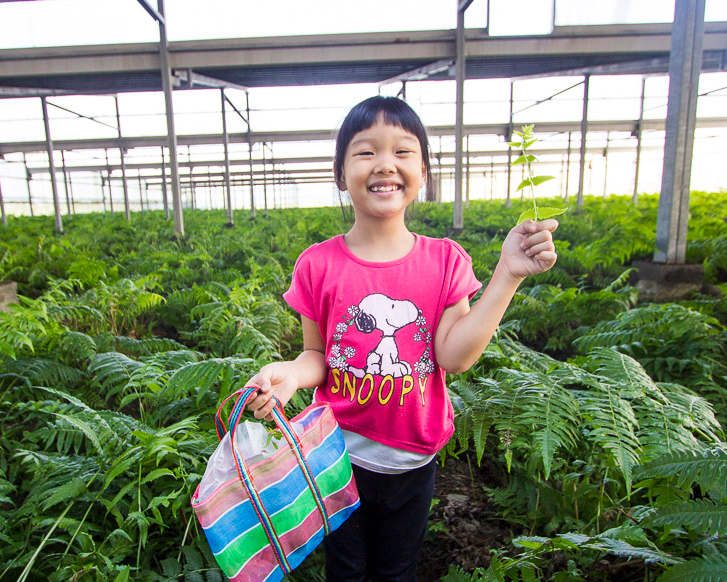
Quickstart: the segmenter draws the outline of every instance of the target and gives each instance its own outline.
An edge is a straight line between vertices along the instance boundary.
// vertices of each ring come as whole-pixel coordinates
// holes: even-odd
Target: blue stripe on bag
[[[300,448],[300,444],[297,436],[287,422],[280,409],[276,407],[272,412],[279,420],[281,430],[288,434],[288,439],[291,443],[299,465],[304,473],[305,478],[314,496],[316,504],[321,514],[324,526],[326,536],[331,532],[331,528],[328,515],[323,502],[320,491],[309,466]]]
[[[209,542],[213,554],[220,553],[230,542],[229,531],[239,531],[241,525],[251,524],[256,526],[259,521],[249,501],[245,501],[229,510],[224,514],[210,527],[204,530]],[[333,464],[337,463],[345,452],[344,441],[335,433],[331,433],[324,442],[308,454],[308,461],[315,476],[321,474]],[[273,484],[260,492],[261,501],[271,516],[291,503],[283,503]],[[286,490],[290,491],[291,496],[296,493],[296,498],[309,488],[301,472],[296,471],[297,465],[281,481],[286,479]],[[333,455],[337,455],[335,463],[329,462]]]
[[[288,561],[293,570],[318,546],[324,537],[323,527],[321,527],[306,543],[293,551],[288,556]],[[330,516],[330,524],[333,530],[337,529],[350,515],[353,511],[359,507],[360,501],[353,505],[342,509]],[[279,580],[282,576],[282,571],[279,566],[266,577],[264,582],[268,580]],[[245,563],[235,575],[237,575],[245,568]],[[253,560],[256,554],[247,561]]]

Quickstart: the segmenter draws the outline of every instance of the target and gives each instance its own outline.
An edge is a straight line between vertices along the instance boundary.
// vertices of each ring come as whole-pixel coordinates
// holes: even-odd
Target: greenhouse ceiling
[[[214,80],[248,87],[380,82],[395,78],[442,80],[452,78],[455,52],[455,34],[453,30],[416,31],[187,41],[169,43],[170,66],[176,73],[177,88],[209,87],[210,84],[190,82],[192,72]],[[651,74],[667,72],[672,24],[615,25],[555,27],[550,35],[506,37],[490,37],[486,29],[468,29],[466,77],[470,79],[509,78],[538,75],[584,74]],[[50,92],[91,94],[161,90],[158,43],[121,44],[0,50],[0,94],[7,97],[18,97]],[[705,24],[702,70],[708,72],[727,70],[727,22],[709,22]]]

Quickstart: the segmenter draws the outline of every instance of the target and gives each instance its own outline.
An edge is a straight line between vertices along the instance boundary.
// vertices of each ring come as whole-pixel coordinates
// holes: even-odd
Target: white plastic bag
[[[250,465],[273,454],[282,446],[287,446],[281,434],[276,439],[268,432],[263,424],[257,422],[245,421],[239,424],[235,434],[235,446],[246,462]],[[210,458],[199,487],[199,501],[203,500],[219,487],[237,475],[237,471],[230,444],[230,433],[228,432],[219,443],[216,449]]]

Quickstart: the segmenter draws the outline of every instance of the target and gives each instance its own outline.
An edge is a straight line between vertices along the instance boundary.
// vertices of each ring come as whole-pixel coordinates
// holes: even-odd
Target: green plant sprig
[[[534,155],[527,153],[527,150],[538,141],[533,132],[534,125],[530,125],[522,126],[522,131],[514,131],[515,135],[519,137],[520,141],[507,142],[512,147],[521,150],[521,155],[511,163],[511,166],[522,164],[526,164],[527,176],[519,185],[516,192],[528,187],[530,191],[532,200],[533,207],[522,212],[518,218],[517,225],[531,218],[536,221],[548,218],[562,214],[566,212],[568,208],[544,207],[538,208],[536,202],[534,188],[539,185],[555,178],[552,176],[533,176],[532,165],[537,159]]]

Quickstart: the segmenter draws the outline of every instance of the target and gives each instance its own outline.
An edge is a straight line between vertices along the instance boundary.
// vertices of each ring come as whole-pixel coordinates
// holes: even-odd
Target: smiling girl
[[[453,409],[447,393],[444,375],[464,372],[474,364],[486,348],[516,290],[525,277],[550,269],[557,259],[551,233],[557,228],[556,220],[528,221],[513,228],[503,243],[500,260],[483,294],[472,306],[469,301],[479,289],[468,254],[454,240],[431,238],[408,231],[404,213],[431,177],[428,140],[422,121],[406,103],[396,98],[378,96],[359,103],[348,113],[337,136],[334,171],[337,186],[350,194],[356,220],[348,232],[308,248],[299,256],[285,300],[301,315],[305,350],[294,360],[266,365],[249,381],[261,390],[249,406],[258,418],[265,418],[274,407],[273,394],[284,406],[298,388],[316,388],[313,400],[329,402],[343,431],[362,504],[342,526],[325,539],[327,582],[416,581],[416,568],[433,494],[436,455],[453,433]]]

